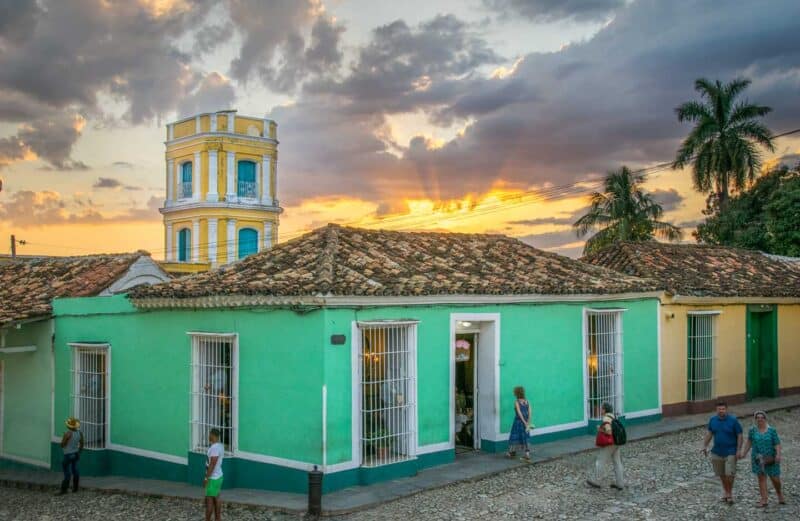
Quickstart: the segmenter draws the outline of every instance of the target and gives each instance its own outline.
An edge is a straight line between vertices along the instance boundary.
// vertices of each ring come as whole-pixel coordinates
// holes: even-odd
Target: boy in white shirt
[[[212,428],[209,433],[209,438],[210,446],[207,451],[207,458],[205,478],[203,484],[205,491],[205,517],[206,521],[211,521],[212,511],[216,521],[221,521],[221,501],[219,496],[223,481],[222,465],[224,454],[224,446],[219,442],[220,436],[220,432],[217,428]]]

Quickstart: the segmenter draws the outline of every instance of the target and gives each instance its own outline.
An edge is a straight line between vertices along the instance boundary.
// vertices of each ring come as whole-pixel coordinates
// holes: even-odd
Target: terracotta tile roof
[[[756,251],[720,246],[688,244],[669,244],[650,241],[637,243],[627,242],[617,244],[580,260],[595,265],[610,268],[629,275],[652,278],[660,282],[663,289],[675,294],[692,296],[735,297],[800,297],[800,270],[783,261],[775,259]]]
[[[129,293],[134,300],[150,298],[189,298],[221,295],[311,296],[412,296],[435,295],[570,294],[599,294],[652,291],[656,283],[627,276],[534,248],[518,240],[500,235],[383,231],[329,225],[218,270],[185,277],[163,284],[136,288]]]
[[[111,254],[68,257],[32,257],[12,260],[6,259],[0,263],[0,326],[17,321],[46,316],[52,312],[51,300],[56,297],[75,297],[96,295],[108,287],[128,270],[133,263],[143,255],[150,256],[147,252],[140,251],[127,254]]]

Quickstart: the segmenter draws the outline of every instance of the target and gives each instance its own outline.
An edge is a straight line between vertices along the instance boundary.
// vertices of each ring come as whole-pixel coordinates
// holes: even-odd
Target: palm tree
[[[729,197],[729,187],[741,189],[754,180],[761,165],[761,154],[756,144],[764,145],[770,152],[774,150],[772,134],[769,129],[757,119],[771,112],[771,108],[750,103],[746,100],[735,103],[737,97],[751,82],[747,79],[736,79],[724,85],[718,80],[713,83],[705,78],[695,80],[695,90],[700,93],[702,100],[683,103],[675,111],[680,122],[690,121],[696,124],[678,150],[672,167],[676,169],[692,164],[694,185],[697,190],[703,192],[714,192],[720,206],[726,205]]]
[[[596,228],[600,229],[584,245],[584,255],[593,253],[617,241],[648,241],[657,236],[673,241],[681,240],[682,234],[680,228],[660,220],[664,209],[648,194],[641,189],[642,176],[634,175],[625,165],[618,170],[609,172],[605,180],[603,193],[596,192],[591,195],[591,205],[589,211],[573,224],[578,237],[583,237]]]

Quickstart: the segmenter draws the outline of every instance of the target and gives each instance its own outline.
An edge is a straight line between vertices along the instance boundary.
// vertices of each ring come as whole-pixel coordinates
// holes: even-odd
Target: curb
[[[487,479],[521,468],[543,464],[561,460],[567,457],[588,453],[594,451],[595,446],[541,459],[536,459],[530,463],[516,463],[510,467],[467,478],[455,480],[437,485],[431,486],[399,496],[351,508],[338,509],[332,510],[323,508],[321,517],[336,517],[370,509],[396,501],[415,496],[428,491],[437,490],[451,486],[466,483],[474,483]],[[188,501],[200,501],[201,497],[194,498],[175,495],[136,491],[127,489],[107,488],[88,486],[81,486],[82,490],[95,492],[108,495],[120,494],[135,497],[174,499]],[[57,492],[60,487],[56,484],[10,479],[0,479],[0,487],[46,492],[50,491]],[[294,515],[305,514],[305,510],[296,509],[267,505],[261,505],[231,500],[225,500],[226,504],[249,509],[261,509],[277,513]],[[632,443],[660,438],[666,436],[685,432],[703,427],[706,422],[698,423],[692,425],[658,433],[646,435],[628,440]],[[800,407],[800,402],[795,404],[765,408],[765,412],[790,411]]]

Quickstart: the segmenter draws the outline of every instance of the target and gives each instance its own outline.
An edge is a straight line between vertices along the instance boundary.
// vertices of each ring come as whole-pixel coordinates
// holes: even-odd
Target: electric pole
[[[11,256],[13,260],[16,256],[16,242],[15,235],[11,234]]]

